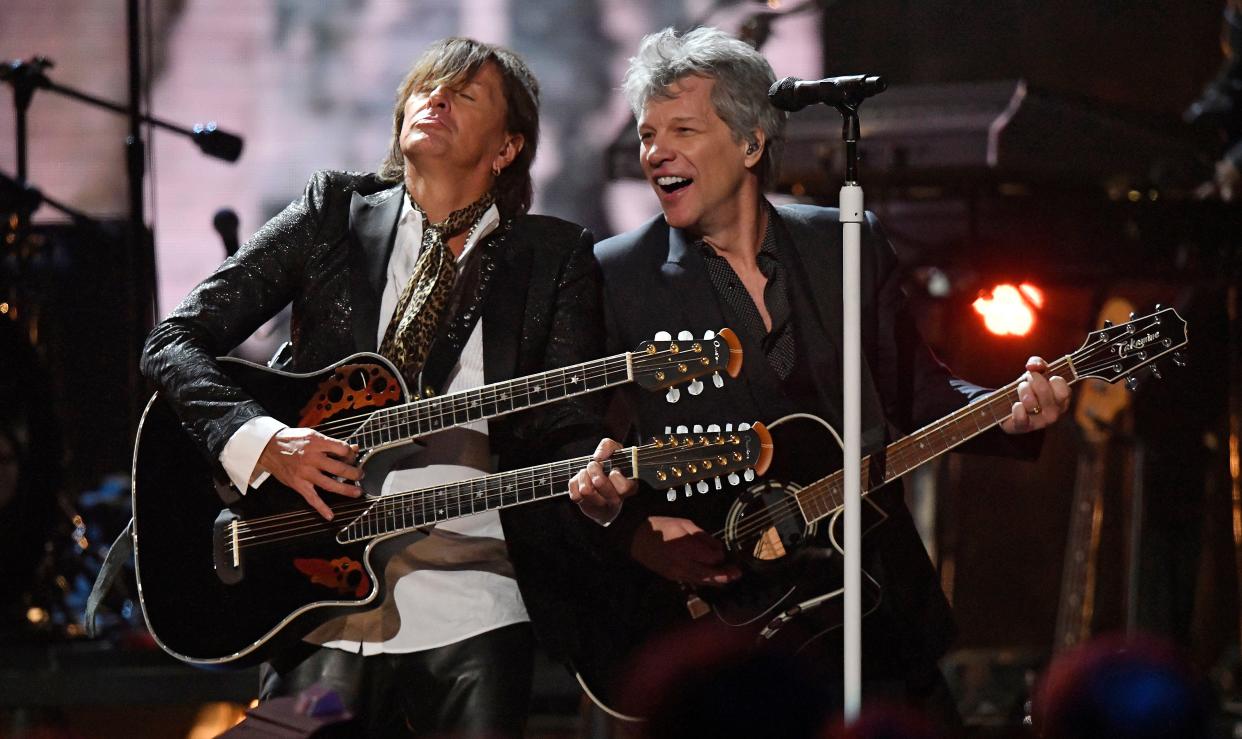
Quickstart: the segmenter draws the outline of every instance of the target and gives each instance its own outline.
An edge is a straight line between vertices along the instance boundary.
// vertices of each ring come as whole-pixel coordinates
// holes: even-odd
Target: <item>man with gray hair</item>
[[[841,428],[841,235],[838,210],[804,205],[773,207],[762,193],[774,180],[786,116],[769,105],[766,94],[775,77],[767,61],[748,45],[715,29],[701,28],[679,35],[670,29],[644,37],[622,84],[637,118],[641,165],[663,212],[641,227],[595,245],[604,276],[608,342],[615,347],[630,346],[671,323],[696,335],[728,325],[741,337],[746,360],[741,377],[719,391],[684,395],[676,406],[650,395],[624,394],[628,407],[619,437],[635,432],[645,438],[670,426],[778,419],[794,413],[813,414]],[[864,568],[877,582],[884,597],[864,621],[864,694],[908,701],[953,725],[957,714],[936,665],[954,635],[951,613],[903,500],[897,483],[868,496],[888,518],[865,538]],[[890,426],[907,434],[989,392],[954,377],[923,343],[905,303],[896,256],[873,215],[868,212],[862,244],[863,445],[869,451],[885,444]],[[731,499],[710,493],[670,501],[660,494],[640,496],[621,506],[636,485],[592,463],[570,482],[570,495],[594,518],[612,521],[606,536],[646,569],[635,576],[701,590],[763,575],[745,570],[708,531],[720,531]],[[1007,436],[1044,428],[1069,406],[1069,388],[1062,378],[1045,378],[1046,362],[1032,357],[1009,420],[971,442],[973,450],[1022,456],[1038,448],[1038,437],[1019,440]],[[639,618],[662,609],[651,600],[640,607],[610,611]],[[598,451],[606,454],[620,445],[604,439]],[[799,449],[777,446],[777,457],[797,454]],[[664,590],[674,600],[682,589],[670,586]]]

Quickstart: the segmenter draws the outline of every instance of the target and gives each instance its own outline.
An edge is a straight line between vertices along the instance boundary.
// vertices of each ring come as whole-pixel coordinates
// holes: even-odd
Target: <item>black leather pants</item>
[[[451,737],[521,737],[530,699],[534,641],[528,622],[504,627],[444,647],[404,654],[383,654],[364,657],[339,650],[304,645],[261,667],[260,699],[296,694],[315,683],[336,691],[354,715],[359,731],[370,737],[446,736]]]

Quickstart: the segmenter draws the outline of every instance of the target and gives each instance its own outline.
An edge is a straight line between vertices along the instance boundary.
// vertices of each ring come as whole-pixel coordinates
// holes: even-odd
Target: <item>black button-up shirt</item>
[[[703,255],[710,280],[721,303],[737,322],[733,329],[749,334],[762,347],[770,366],[782,381],[788,379],[794,367],[797,353],[786,265],[782,263],[776,212],[766,201],[767,221],[762,244],[757,259],[759,269],[768,280],[764,290],[764,302],[772,323],[770,332],[766,327],[759,311],[742,282],[724,257],[702,239],[694,242]]]

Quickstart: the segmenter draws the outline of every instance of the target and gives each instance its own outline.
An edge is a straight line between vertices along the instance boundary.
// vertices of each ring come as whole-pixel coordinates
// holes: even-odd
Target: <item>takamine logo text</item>
[[[1131,338],[1127,341],[1117,345],[1117,349],[1119,357],[1125,357],[1137,351],[1141,351],[1149,344],[1158,340],[1160,336],[1158,332],[1153,332],[1144,336]]]

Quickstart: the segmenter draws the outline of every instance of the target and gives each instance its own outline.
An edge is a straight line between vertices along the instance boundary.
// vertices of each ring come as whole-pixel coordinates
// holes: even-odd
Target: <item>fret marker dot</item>
[[[571,377],[571,383],[575,384],[580,382],[580,377],[577,375],[575,375]]]

